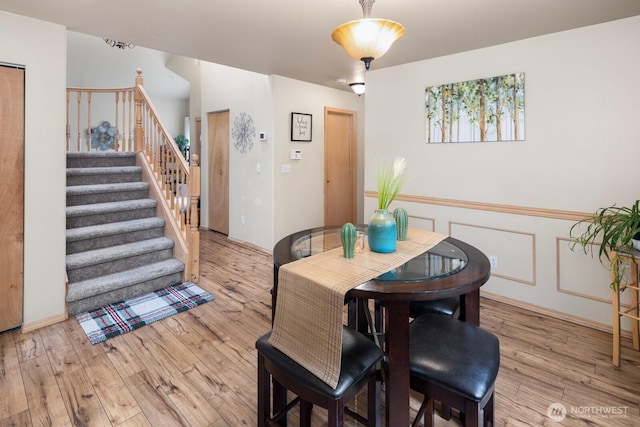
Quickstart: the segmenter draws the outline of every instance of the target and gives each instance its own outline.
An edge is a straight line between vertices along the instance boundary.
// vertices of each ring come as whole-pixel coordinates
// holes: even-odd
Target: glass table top
[[[454,274],[464,269],[468,262],[467,255],[459,248],[450,242],[442,241],[428,251],[414,258],[408,262],[373,279],[379,281],[421,281],[443,277]],[[291,254],[294,259],[299,259],[330,250],[341,246],[339,228],[311,232],[296,239],[291,245]],[[357,226],[358,231],[366,231],[366,227]],[[365,250],[369,250],[365,238]]]

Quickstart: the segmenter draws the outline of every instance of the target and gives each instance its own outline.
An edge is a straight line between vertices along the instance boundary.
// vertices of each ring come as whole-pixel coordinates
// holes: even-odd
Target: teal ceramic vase
[[[351,223],[345,223],[341,229],[341,241],[343,249],[343,256],[346,258],[353,258],[354,254],[355,244],[357,233],[355,226]]]
[[[397,233],[397,240],[402,241],[406,240],[407,235],[408,223],[408,215],[407,211],[403,208],[398,207],[393,211],[393,215],[396,221]]]
[[[382,253],[390,253],[396,250],[397,233],[395,217],[387,210],[377,209],[369,220],[367,235],[369,247],[372,251]]]

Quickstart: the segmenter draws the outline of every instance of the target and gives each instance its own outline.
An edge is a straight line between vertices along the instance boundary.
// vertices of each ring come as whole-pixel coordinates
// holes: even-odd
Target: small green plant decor
[[[189,139],[183,135],[182,134],[175,136],[174,140],[179,149],[183,154],[186,158],[186,149],[189,143]]]
[[[612,278],[611,287],[615,290],[624,290],[624,276],[627,269],[622,265],[617,251],[622,251],[625,255],[630,256],[634,259],[638,252],[632,249],[632,240],[640,239],[640,200],[636,200],[631,207],[614,205],[598,209],[594,214],[574,223],[570,230],[570,236],[573,240],[570,246],[571,250],[575,250],[578,246],[584,253],[593,255],[594,246],[598,247],[598,257],[602,264],[607,260],[611,262]]]
[[[387,210],[390,204],[395,198],[404,184],[407,177],[405,173],[408,164],[404,158],[397,158],[390,164],[376,164],[376,179],[378,195],[378,209]]]

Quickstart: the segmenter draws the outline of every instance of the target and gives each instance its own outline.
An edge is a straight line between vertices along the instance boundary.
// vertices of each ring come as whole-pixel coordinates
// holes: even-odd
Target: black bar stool
[[[381,349],[365,336],[348,327],[343,327],[341,370],[337,388],[333,389],[328,385],[269,343],[270,331],[255,342],[258,353],[258,426],[262,427],[276,423],[286,424],[286,418],[288,411],[300,403],[300,426],[309,426],[311,421],[311,411],[313,404],[328,410],[328,426],[343,426],[344,414],[352,416],[361,423],[370,427],[378,427],[380,423],[380,383],[379,366],[384,354]],[[368,384],[367,419],[345,407],[364,386]],[[271,379],[274,379],[274,415],[271,414]],[[286,403],[286,390],[298,396],[290,402]],[[278,408],[276,402],[285,402],[282,408]]]
[[[494,389],[500,363],[499,340],[494,334],[477,326],[441,315],[423,315],[413,320],[410,326],[410,385],[412,389],[424,395],[424,401],[413,424],[416,427],[424,413],[424,427],[432,427],[434,423],[434,401],[440,402],[447,407],[453,408],[459,411],[465,427],[494,426]]]
[[[410,308],[410,318],[416,318],[426,314],[435,314],[444,315],[453,318],[457,318],[459,314],[460,304],[460,297],[450,297],[436,300],[420,301],[411,301],[409,306]]]

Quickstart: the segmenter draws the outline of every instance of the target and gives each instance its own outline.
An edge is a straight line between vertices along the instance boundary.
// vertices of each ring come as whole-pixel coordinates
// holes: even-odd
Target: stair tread
[[[105,151],[91,151],[89,152],[85,151],[83,152],[67,152],[67,158],[87,158],[104,157],[102,158],[111,157],[125,157],[130,158],[128,157],[136,158],[136,152]]]
[[[169,259],[163,261],[128,270],[112,274],[77,282],[70,283],[67,295],[67,302],[73,302],[111,291],[151,280],[184,270],[184,264],[176,259]]]
[[[76,175],[98,175],[105,174],[128,173],[137,173],[142,171],[142,167],[138,166],[110,166],[108,167],[89,167],[71,168],[67,168],[67,176]]]
[[[156,238],[130,243],[86,251],[66,255],[66,266],[67,270],[71,270],[83,267],[87,267],[98,264],[102,264],[111,261],[163,250],[174,247],[174,243],[172,239],[165,237],[160,237]]]
[[[80,216],[90,214],[124,211],[148,208],[154,208],[156,205],[156,201],[148,198],[146,199],[139,199],[123,201],[91,204],[85,205],[70,206],[66,207],[66,216],[69,217]]]
[[[147,218],[125,221],[75,228],[66,230],[66,238],[67,242],[72,242],[82,240],[89,238],[95,238],[142,230],[145,229],[164,227],[165,223],[164,219],[160,217],[151,217]]]
[[[148,183],[141,181],[139,182],[109,183],[105,184],[95,184],[71,186],[66,186],[66,191],[67,195],[77,195],[90,194],[114,192],[127,191],[146,190],[150,187]]]

